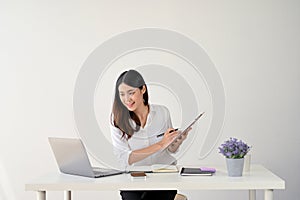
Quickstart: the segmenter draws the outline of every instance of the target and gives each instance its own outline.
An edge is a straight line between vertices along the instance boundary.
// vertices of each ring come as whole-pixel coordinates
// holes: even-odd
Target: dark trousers
[[[148,191],[121,191],[120,194],[122,198],[122,200],[174,200],[176,193],[177,195],[177,190],[150,190]]]

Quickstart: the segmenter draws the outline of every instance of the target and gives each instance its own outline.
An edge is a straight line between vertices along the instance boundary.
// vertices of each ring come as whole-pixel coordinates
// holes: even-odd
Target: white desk
[[[278,189],[285,189],[285,181],[280,178],[267,169],[260,165],[255,165],[251,167],[250,172],[244,173],[242,177],[228,177],[226,169],[218,168],[216,174],[212,176],[194,176],[190,177],[186,176],[181,176],[176,173],[149,173],[146,180],[132,180],[129,174],[125,174],[100,178],[88,178],[57,173],[47,175],[31,182],[25,185],[26,191],[37,191],[37,200],[46,200],[46,191],[64,191],[65,197],[64,195],[65,200],[71,200],[71,191],[95,191],[116,190],[114,191],[123,190],[159,190],[163,189],[192,190],[249,190],[249,200],[255,200],[256,196],[256,190],[264,190],[264,200],[273,200],[273,190]]]

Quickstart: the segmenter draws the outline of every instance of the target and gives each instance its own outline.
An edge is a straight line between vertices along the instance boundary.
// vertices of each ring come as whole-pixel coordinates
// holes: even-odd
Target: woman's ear
[[[143,95],[146,91],[146,87],[147,86],[143,85],[142,92]]]

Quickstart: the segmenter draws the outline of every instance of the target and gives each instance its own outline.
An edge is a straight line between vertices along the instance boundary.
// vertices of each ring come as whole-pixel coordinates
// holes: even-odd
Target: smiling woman
[[[125,133],[129,139],[132,136],[133,132],[138,131],[143,122],[145,125],[146,118],[144,117],[148,115],[148,92],[144,80],[140,74],[137,71],[131,70],[129,72],[125,71],[119,77],[116,84],[115,93],[115,99],[113,105],[113,109],[114,125],[122,131],[124,137]],[[128,120],[130,117],[134,120],[137,125],[135,130],[133,128]],[[140,121],[137,115],[142,119]],[[136,112],[133,111],[136,110]]]
[[[149,97],[147,87],[143,78],[140,73],[135,70],[130,70],[122,73],[118,78],[115,87],[115,94],[111,118],[111,133],[114,152],[122,167],[126,168],[131,165],[176,164],[176,159],[172,156],[178,149],[187,136],[188,132],[179,139],[174,138],[180,133],[172,128],[171,118],[168,110],[165,106],[150,104],[148,102]],[[176,190],[166,190],[162,191],[121,191],[122,200],[128,199],[132,200],[137,199],[156,199],[173,200],[177,192]],[[163,137],[154,137],[162,133],[160,132],[164,132]]]
[[[171,133],[172,127],[171,117],[169,111],[165,106],[152,104],[150,106],[149,101],[148,90],[144,80],[140,73],[135,70],[130,70],[122,73],[117,80],[115,88],[115,94],[111,118],[112,124],[111,130],[112,134],[112,141],[115,148],[115,153],[123,169],[133,164],[138,165],[167,164],[172,164],[176,162],[176,159],[170,154],[176,152],[182,141],[179,141],[172,143],[178,132],[176,131]],[[164,131],[164,137],[154,137],[160,134]]]

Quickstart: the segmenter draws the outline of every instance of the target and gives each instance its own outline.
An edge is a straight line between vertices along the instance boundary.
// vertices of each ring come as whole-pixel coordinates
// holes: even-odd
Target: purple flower
[[[219,149],[219,153],[220,153],[226,157],[226,158],[230,158],[237,159],[242,158],[249,152],[250,148],[250,146],[249,146],[241,140],[239,140],[235,138],[230,138],[230,139],[226,141],[222,144],[220,146],[218,149]]]

